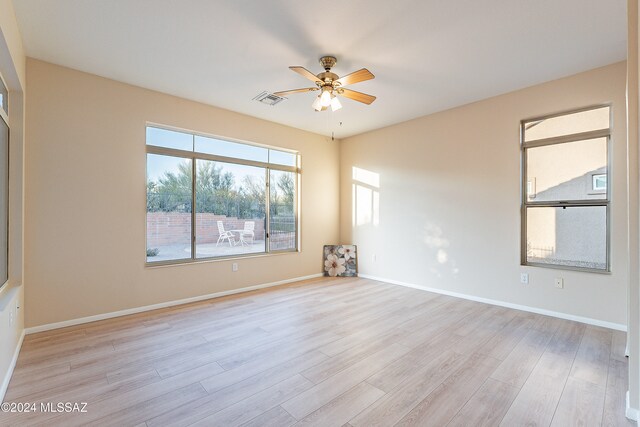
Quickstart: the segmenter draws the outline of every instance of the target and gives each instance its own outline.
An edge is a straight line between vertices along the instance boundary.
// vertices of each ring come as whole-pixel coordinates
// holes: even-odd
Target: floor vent
[[[264,91],[252,99],[255,100],[264,104],[273,106],[286,99],[286,98],[275,95],[266,91]]]

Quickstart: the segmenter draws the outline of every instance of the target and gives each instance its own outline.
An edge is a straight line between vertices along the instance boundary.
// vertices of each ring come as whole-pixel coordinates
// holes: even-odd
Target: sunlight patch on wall
[[[371,224],[375,226],[379,225],[380,219],[379,214],[380,198],[379,194],[380,178],[378,173],[367,170],[361,168],[353,167],[352,172],[353,183],[352,186],[352,226],[362,226]]]
[[[379,188],[379,174],[374,172],[356,167],[353,167],[353,180],[374,188]]]
[[[424,228],[424,237],[423,241],[428,248],[434,252],[436,264],[430,268],[430,272],[440,278],[447,269],[455,277],[459,272],[459,271],[454,260],[450,258],[448,250],[450,244],[449,240],[445,238],[442,229],[438,226],[431,223],[427,223]],[[440,267],[435,267],[438,265],[445,269],[442,272]]]

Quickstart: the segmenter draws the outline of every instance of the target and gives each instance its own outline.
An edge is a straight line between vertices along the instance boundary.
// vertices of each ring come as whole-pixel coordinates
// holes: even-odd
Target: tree
[[[199,161],[196,173],[196,212],[201,212],[221,214],[229,216],[229,212],[233,209],[233,202],[235,198],[234,183],[234,177],[232,173],[228,172],[222,173],[222,167],[213,162],[205,161],[207,162]]]
[[[247,217],[258,218],[265,216],[265,205],[266,185],[265,178],[248,175],[244,177],[242,185],[239,190],[239,203],[240,211],[238,217],[249,218]]]
[[[158,201],[153,203],[157,206],[157,210],[162,211],[172,211],[191,212],[191,162],[178,164],[178,173],[169,172],[165,172],[164,177],[158,179],[158,183],[150,182],[147,183],[147,188],[154,188],[154,197]],[[147,202],[149,207],[149,192]]]
[[[150,212],[160,211],[160,197],[156,183],[152,181],[147,181],[147,211]]]
[[[270,211],[272,216],[289,216],[293,215],[294,209],[294,203],[295,187],[293,174],[285,172],[276,172],[277,175],[272,174],[272,178],[278,177],[272,180],[270,192]]]
[[[231,172],[223,172],[223,166],[211,161],[199,160],[197,164],[196,177],[196,212],[203,213],[212,213],[231,217],[246,218],[252,218],[265,217],[265,197],[266,187],[264,178],[252,176],[245,176],[240,186],[236,188],[235,177]],[[167,172],[155,182],[147,181],[147,209],[150,213],[154,211],[175,212],[191,212],[192,196],[192,178],[191,163],[179,163],[177,172]]]
[[[294,178],[292,173],[282,173],[279,178],[277,184],[278,188],[282,191],[283,195],[281,202],[287,206],[293,207],[294,202],[295,188]]]

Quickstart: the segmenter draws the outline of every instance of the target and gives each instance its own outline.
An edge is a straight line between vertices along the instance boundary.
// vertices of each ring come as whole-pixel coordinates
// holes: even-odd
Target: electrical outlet
[[[520,276],[520,282],[523,284],[528,284],[529,282],[529,277],[528,273],[521,273]]]
[[[238,270],[238,263],[232,263],[232,270],[233,272],[237,272]]]
[[[564,287],[564,282],[563,278],[555,278],[555,287],[559,289],[563,289]]]
[[[9,325],[10,327],[13,326],[14,322],[14,311],[13,306],[10,310],[9,315]]]

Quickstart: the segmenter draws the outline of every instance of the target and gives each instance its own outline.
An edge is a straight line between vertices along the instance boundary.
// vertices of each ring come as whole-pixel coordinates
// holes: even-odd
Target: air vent
[[[253,99],[264,104],[273,106],[286,99],[286,98],[275,95],[266,91],[264,91],[255,97]]]

